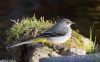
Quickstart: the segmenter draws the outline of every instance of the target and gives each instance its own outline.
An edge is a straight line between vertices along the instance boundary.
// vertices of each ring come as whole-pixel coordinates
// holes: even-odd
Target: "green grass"
[[[92,52],[97,52],[98,50],[98,45],[96,43],[97,39],[96,41],[96,36],[94,36],[94,41],[93,38],[93,31],[96,23],[97,25],[98,23],[99,22],[94,22],[90,28],[90,34],[89,32],[90,38],[89,38],[92,42],[93,40],[93,45],[91,51]]]
[[[11,21],[15,23],[14,24],[10,29],[10,33],[9,31],[10,37],[16,38],[14,39],[19,39],[22,37],[19,35],[23,34],[24,36],[24,34],[28,35],[30,34],[28,32],[33,30],[34,32],[34,36],[33,36],[34,38],[37,34],[42,32],[46,30],[52,26],[53,24],[51,20],[46,21],[48,20],[44,20],[44,17],[39,18],[41,19],[36,19],[35,15],[34,17],[30,18],[25,18],[20,21],[18,19],[17,21],[13,20]],[[24,33],[24,32],[25,32],[26,33]]]

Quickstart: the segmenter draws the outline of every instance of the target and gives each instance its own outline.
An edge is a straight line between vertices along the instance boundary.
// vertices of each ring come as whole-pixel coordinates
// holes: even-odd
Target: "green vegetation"
[[[100,22],[93,22],[92,26],[90,28],[90,34],[89,32],[90,38],[88,38],[92,41],[93,41],[93,45],[91,51],[92,52],[97,52],[98,51],[98,47],[96,43],[96,36],[94,37],[94,41],[93,38],[93,31],[96,23],[97,24]]]
[[[45,30],[50,27],[52,26],[52,22],[48,21],[50,22],[44,20],[44,18],[42,16],[40,19],[36,19],[35,16],[32,18],[30,18],[22,19],[21,22],[17,21],[14,21],[15,24],[13,26],[10,30],[11,32],[15,38],[19,38],[19,35],[24,32],[24,31],[29,29],[30,28],[34,29],[35,34],[39,33],[44,30],[42,29],[46,29]]]
[[[71,39],[70,39],[65,43],[64,43],[66,47],[79,48],[86,50],[86,52],[91,52],[93,49],[92,50],[93,46],[94,46],[92,41],[87,38],[86,38],[77,32],[73,30]]]
[[[17,21],[13,20],[12,20],[14,23],[12,27],[10,28],[9,33],[7,40],[7,41],[11,41],[13,37],[14,40],[19,39],[21,39],[23,36],[24,40],[25,38],[29,38],[30,36],[33,37],[34,37],[40,33],[41,33],[51,27],[53,24],[51,20],[44,20],[44,17],[39,18],[41,19],[36,19],[35,15],[34,17],[30,18],[25,18],[20,21],[18,19]]]

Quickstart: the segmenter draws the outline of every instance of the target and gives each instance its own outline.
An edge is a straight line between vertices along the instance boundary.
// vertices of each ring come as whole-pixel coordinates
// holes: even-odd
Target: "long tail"
[[[15,47],[26,44],[29,44],[33,42],[33,40],[29,40],[29,41],[22,42],[11,46],[9,47],[6,48],[11,48]]]

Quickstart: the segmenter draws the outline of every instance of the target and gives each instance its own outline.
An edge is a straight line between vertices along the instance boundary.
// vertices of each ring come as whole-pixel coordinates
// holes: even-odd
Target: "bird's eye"
[[[70,22],[65,22],[68,24]]]

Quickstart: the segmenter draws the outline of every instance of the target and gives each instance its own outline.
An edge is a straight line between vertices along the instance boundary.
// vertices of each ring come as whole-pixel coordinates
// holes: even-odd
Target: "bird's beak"
[[[72,24],[76,24],[76,22],[72,22]]]

